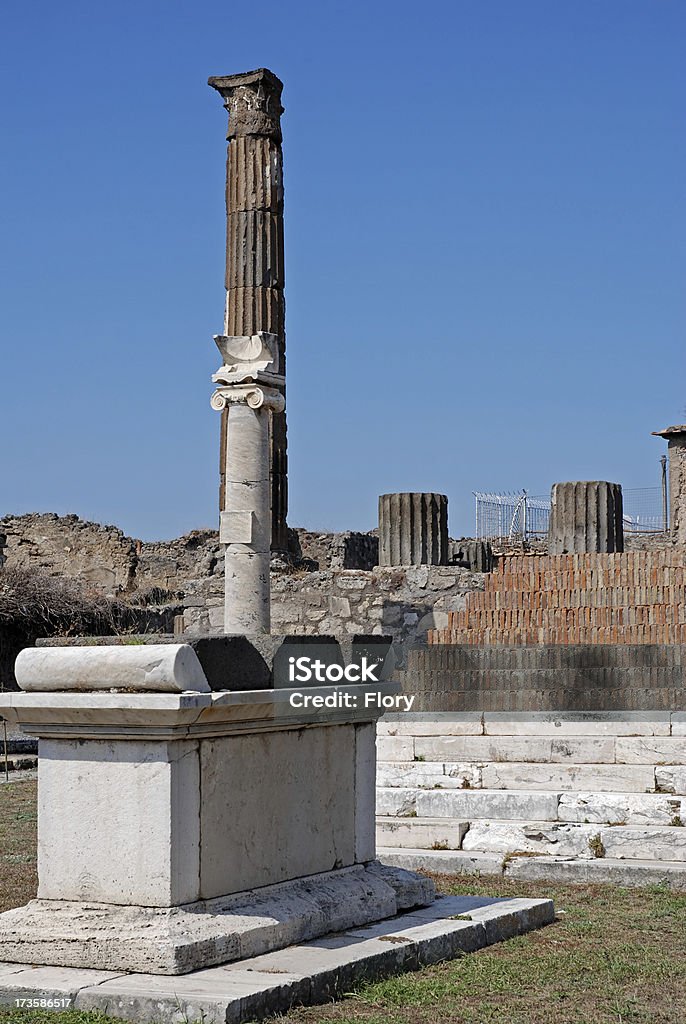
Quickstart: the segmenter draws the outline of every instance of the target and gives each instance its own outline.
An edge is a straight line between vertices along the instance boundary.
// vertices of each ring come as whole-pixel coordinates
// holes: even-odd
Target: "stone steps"
[[[631,887],[665,884],[678,891],[686,891],[686,863],[651,860],[605,858],[585,859],[534,855],[506,857],[491,853],[464,851],[443,851],[388,847],[377,849],[378,858],[385,864],[404,868],[450,874],[494,874],[521,880],[595,884],[606,883]]]

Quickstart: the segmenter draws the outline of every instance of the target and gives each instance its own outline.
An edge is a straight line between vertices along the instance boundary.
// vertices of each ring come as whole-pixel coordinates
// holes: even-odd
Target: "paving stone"
[[[0,972],[0,1005],[15,1006],[18,999],[50,999],[59,1001],[59,1005],[54,1009],[61,1010],[72,1008],[77,994],[83,988],[99,985],[124,976],[117,972],[50,966],[29,967],[22,965],[5,964]]]

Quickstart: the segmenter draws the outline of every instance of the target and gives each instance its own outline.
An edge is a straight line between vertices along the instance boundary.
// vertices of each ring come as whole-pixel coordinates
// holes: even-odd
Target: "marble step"
[[[474,818],[463,836],[462,850],[495,853],[510,857],[522,854],[591,859],[605,858],[625,860],[667,861],[686,864],[686,828],[680,824],[681,819],[675,819],[674,825],[644,827],[606,826],[594,824],[503,821],[480,821]]]
[[[421,818],[450,818],[468,821],[475,818],[487,820],[559,821],[583,824],[628,825],[672,825],[677,817],[686,822],[686,797],[669,793],[596,792],[589,790],[570,792],[529,790],[473,789],[424,789],[416,787],[378,787],[377,792],[377,814],[382,817]]]
[[[469,823],[463,820],[440,818],[402,818],[377,816],[376,827],[377,846],[408,847],[414,848],[456,850],[460,849],[463,838],[469,827]]]
[[[376,853],[382,862],[394,866],[443,874],[494,874],[522,880],[593,884],[607,883],[629,887],[640,887],[658,884],[664,884],[676,890],[686,891],[686,865],[682,862],[650,860],[627,860],[612,858],[583,859],[533,855],[505,858],[497,854],[462,851],[440,851],[404,848],[379,848]]]

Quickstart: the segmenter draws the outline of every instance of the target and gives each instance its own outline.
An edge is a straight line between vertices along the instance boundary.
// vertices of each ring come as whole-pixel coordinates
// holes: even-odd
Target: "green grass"
[[[336,1004],[298,1009],[278,1019],[282,1024],[679,1024],[686,1021],[686,896],[660,887],[632,891],[611,886],[564,886],[552,884],[515,882],[501,878],[436,876],[442,892],[496,896],[553,897],[559,917],[554,925],[447,963],[371,985],[365,985]],[[35,783],[20,782],[0,787],[0,911],[24,903],[35,894]],[[109,1024],[110,1019],[96,1013],[67,1012],[58,1014],[40,1010],[0,1010],[0,1024]]]

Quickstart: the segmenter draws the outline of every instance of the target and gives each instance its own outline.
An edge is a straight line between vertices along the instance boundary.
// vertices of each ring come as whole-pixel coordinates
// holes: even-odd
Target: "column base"
[[[168,975],[184,974],[196,969],[238,961],[321,936],[386,919],[408,908],[431,905],[436,895],[432,881],[408,871],[373,862],[306,877],[221,898],[169,908],[159,908],[65,901],[35,900],[23,907],[0,914],[0,945],[6,957],[16,963],[48,965]]]

